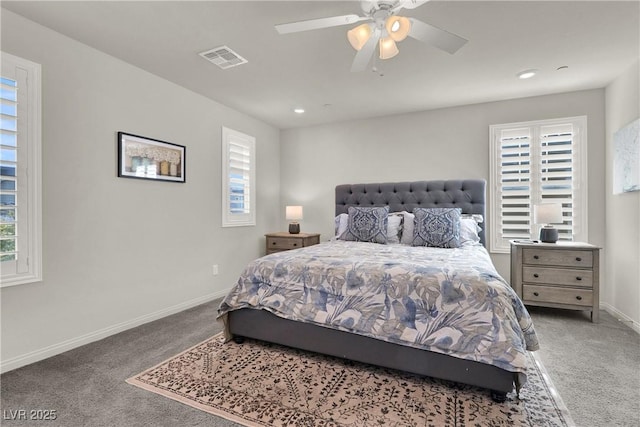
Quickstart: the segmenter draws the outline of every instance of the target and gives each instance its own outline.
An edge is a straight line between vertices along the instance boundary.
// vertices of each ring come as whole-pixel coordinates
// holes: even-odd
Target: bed
[[[382,240],[366,242],[348,238],[341,232],[341,239],[295,250],[268,255],[250,263],[219,308],[219,318],[224,321],[226,336],[240,342],[246,337],[390,368],[490,389],[492,398],[499,402],[526,380],[526,351],[538,349],[537,339],[528,312],[515,293],[496,271],[485,248],[485,182],[481,180],[447,180],[392,183],[337,185],[335,203],[336,225],[348,214],[349,227],[354,227],[359,214],[380,215],[379,229],[389,233]],[[391,243],[391,217],[402,217],[402,222],[419,224],[425,214],[455,214],[453,224],[473,219],[477,233],[477,243],[455,241],[452,247],[429,248],[407,244],[398,233],[398,243]]]

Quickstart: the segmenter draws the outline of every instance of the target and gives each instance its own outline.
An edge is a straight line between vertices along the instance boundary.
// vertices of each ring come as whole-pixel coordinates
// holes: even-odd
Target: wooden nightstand
[[[586,243],[570,242],[559,242],[554,244],[525,242],[515,240],[511,242],[511,286],[526,305],[542,306],[578,310],[591,310],[591,322],[597,322],[599,318],[599,248]]]
[[[266,253],[268,254],[315,245],[320,242],[320,234],[316,233],[305,233],[291,234],[287,232],[278,232],[274,233],[270,233],[266,234]]]

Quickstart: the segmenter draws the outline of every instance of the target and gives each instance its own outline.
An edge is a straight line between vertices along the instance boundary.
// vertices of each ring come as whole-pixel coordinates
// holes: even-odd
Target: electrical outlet
[[[218,275],[219,273],[218,265],[216,264],[214,264],[212,268],[213,275]]]

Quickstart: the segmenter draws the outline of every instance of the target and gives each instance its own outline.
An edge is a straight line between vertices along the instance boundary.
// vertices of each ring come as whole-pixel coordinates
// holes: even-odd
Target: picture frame
[[[613,142],[614,153],[613,176],[613,193],[618,194],[636,191],[640,191],[640,118],[637,118],[614,133]]]
[[[118,154],[118,177],[186,183],[185,175],[186,169],[186,147],[181,145],[124,132],[117,132]]]

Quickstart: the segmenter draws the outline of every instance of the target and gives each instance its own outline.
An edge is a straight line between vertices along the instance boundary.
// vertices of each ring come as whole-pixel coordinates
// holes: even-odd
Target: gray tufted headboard
[[[350,206],[388,206],[391,212],[407,211],[412,212],[415,207],[456,207],[461,208],[463,214],[481,214],[485,220],[479,224],[482,230],[479,234],[482,244],[486,245],[485,187],[487,183],[483,180],[441,180],[437,181],[424,181],[389,183],[351,184],[336,185],[335,208],[335,214],[347,213]]]

